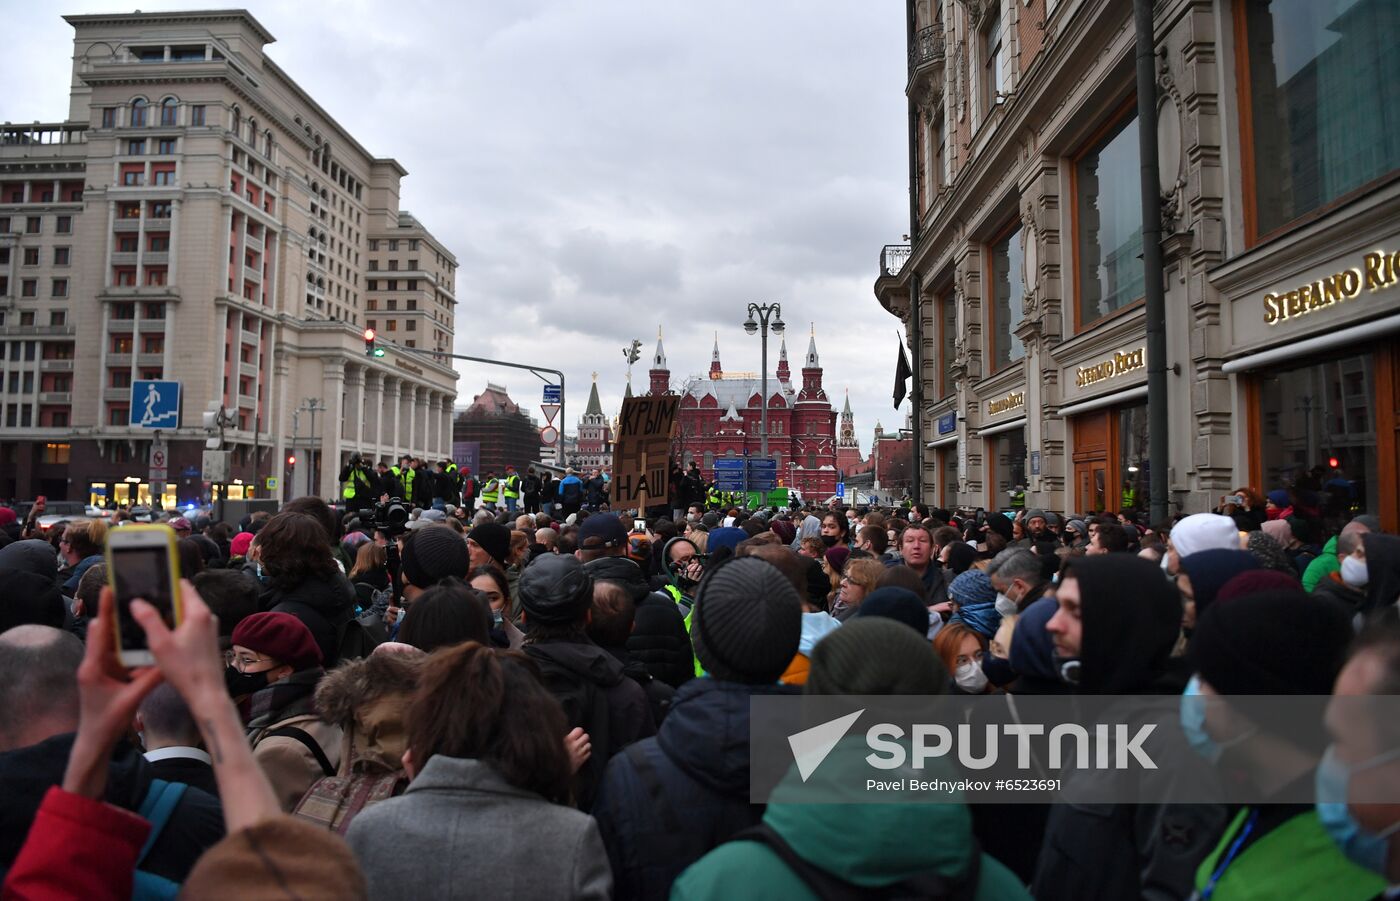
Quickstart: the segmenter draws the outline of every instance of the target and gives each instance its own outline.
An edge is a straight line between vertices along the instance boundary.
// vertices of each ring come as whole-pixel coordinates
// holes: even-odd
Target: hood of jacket
[[[797,694],[801,688],[781,685],[757,686],[721,681],[708,677],[687,681],[677,690],[669,712],[658,730],[657,739],[661,750],[680,768],[710,790],[729,796],[745,795],[749,790],[750,698],[758,694]]]
[[[67,733],[54,736],[40,743],[0,754],[0,797],[5,799],[0,806],[0,869],[8,868],[16,859],[48,788],[62,784],[66,765],[75,735]],[[131,811],[138,809],[148,790],[153,776],[151,767],[133,746],[123,741],[118,744],[112,755],[104,800],[112,805]]]
[[[1183,607],[1177,587],[1166,579],[1158,566],[1133,554],[1113,553],[1075,560],[1071,575],[1078,580],[1083,625],[1080,652],[1082,669],[1077,691],[1087,694],[1128,694],[1150,690],[1153,683],[1168,673],[1171,652],[1179,636]]]
[[[352,769],[367,763],[392,771],[400,770],[403,753],[407,746],[406,718],[408,706],[417,685],[419,674],[427,659],[427,654],[381,653],[348,662],[325,675],[315,689],[315,706],[322,719],[341,728],[345,737],[342,759],[349,759]]]
[[[628,590],[634,603],[642,600],[650,591],[646,575],[638,563],[624,556],[616,557],[601,557],[584,564],[582,568],[595,581],[611,581],[620,583]]]
[[[1376,609],[1394,604],[1400,594],[1400,537],[1373,532],[1363,535],[1363,545],[1365,549],[1368,574],[1366,605],[1368,609]]]
[[[862,737],[851,736],[839,742],[804,785],[794,767],[776,788],[763,818],[803,859],[855,885],[871,887],[891,884],[931,870],[955,879],[966,872],[973,854],[971,813],[966,805],[949,803],[897,803],[894,793],[874,804],[865,790],[866,756],[870,751]],[[956,778],[951,767],[930,766],[918,773],[920,779]],[[800,797],[812,798],[818,789],[835,803],[804,803]],[[890,779],[907,777],[913,770],[892,771]]]
[[[614,656],[590,641],[546,641],[525,645],[526,650],[531,656],[544,659],[603,688],[609,688],[620,683],[624,677],[623,664]]]
[[[286,603],[298,603],[314,609],[334,624],[341,616],[353,613],[356,598],[353,586],[343,574],[337,572],[328,578],[320,579],[308,578],[292,588],[287,588],[271,585],[262,593],[260,601],[262,609],[269,610]]]
[[[830,614],[823,611],[805,612],[802,615],[798,652],[805,655],[810,655],[813,648],[819,640],[834,631],[841,626],[841,622]]]
[[[53,582],[57,582],[57,557],[51,545],[42,539],[27,539],[13,542],[0,549],[0,569],[10,569],[28,572],[44,577]]]
[[[1050,598],[1043,598],[1032,603],[1020,615],[1016,622],[1008,654],[1009,664],[1019,677],[1060,683],[1060,678],[1055,659],[1053,641],[1045,626],[1058,608],[1057,602]]]

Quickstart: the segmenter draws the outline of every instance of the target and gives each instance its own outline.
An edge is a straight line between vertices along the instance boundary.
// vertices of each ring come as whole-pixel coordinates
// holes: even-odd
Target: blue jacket
[[[87,570],[93,565],[104,561],[103,555],[99,554],[84,558],[68,571],[69,575],[62,585],[63,593],[71,597],[76,591],[79,582]]]
[[[581,502],[584,498],[583,483],[576,475],[567,475],[557,483],[558,487],[557,492],[558,497],[562,499],[565,495],[565,485],[579,485],[579,499]]]
[[[750,696],[757,694],[798,693],[796,688],[781,686],[752,686],[703,678],[688,681],[677,690],[671,709],[655,737],[641,740],[610,760],[592,812],[599,825],[614,877],[616,901],[668,898],[672,883],[687,867],[730,836],[756,823],[763,809],[749,803]],[[644,760],[649,773],[640,772],[636,757]]]

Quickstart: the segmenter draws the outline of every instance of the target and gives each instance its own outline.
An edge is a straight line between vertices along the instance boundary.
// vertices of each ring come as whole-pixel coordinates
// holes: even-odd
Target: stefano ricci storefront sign
[[[1263,321],[1270,326],[1354,299],[1363,292],[1393,288],[1400,279],[1400,252],[1375,251],[1364,254],[1358,267],[1348,268],[1285,291],[1263,294]]]
[[[1115,352],[1107,358],[1099,362],[1077,368],[1075,376],[1076,387],[1083,388],[1145,367],[1145,346],[1123,352]]]
[[[993,416],[1023,407],[1025,402],[1025,393],[1021,391],[1009,393],[1004,397],[987,401],[987,415]]]

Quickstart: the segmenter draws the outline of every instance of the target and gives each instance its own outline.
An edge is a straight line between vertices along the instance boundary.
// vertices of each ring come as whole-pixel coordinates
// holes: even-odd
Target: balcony
[[[38,400],[40,404],[71,404],[72,400],[72,396],[71,392],[41,392],[38,396]]]
[[[103,401],[108,402],[114,402],[129,401],[131,396],[131,391],[130,387],[108,387],[103,390],[102,397]]]
[[[144,353],[138,354],[136,359],[138,366],[148,366],[155,367],[164,365],[164,352],[155,352],[153,353]]]
[[[259,374],[257,365],[253,363],[240,363],[238,371],[240,375],[252,378],[256,378]]]
[[[14,325],[0,329],[0,334],[11,336],[70,336],[75,334],[75,326],[71,325]]]
[[[908,74],[909,88],[907,92],[912,95],[918,81],[923,75],[936,79],[940,90],[946,53],[946,42],[943,23],[939,21],[916,32],[908,51]]]
[[[123,353],[113,352],[107,355],[106,360],[106,364],[110,367],[130,367],[132,363],[132,354],[128,352]]]
[[[255,283],[261,284],[263,277],[261,269],[244,265],[244,278]]]
[[[911,254],[911,245],[887,245],[882,248],[880,259],[880,278],[897,277],[905,266]]]
[[[109,318],[106,327],[108,332],[127,333],[134,331],[134,319],[123,319]]]
[[[113,265],[120,266],[135,266],[138,254],[134,251],[128,252],[113,252],[111,255],[111,261]]]
[[[148,251],[143,258],[144,265],[151,266],[166,266],[169,262],[169,252],[152,252]]]
[[[69,359],[44,359],[40,361],[40,372],[71,372],[73,369],[73,360]]]
[[[245,395],[240,393],[237,397],[237,407],[251,410],[255,410],[257,406],[257,402],[255,397],[249,395]]]
[[[114,231],[119,232],[136,232],[140,230],[141,220],[138,218],[119,218],[114,220],[113,225]]]
[[[254,333],[242,329],[239,334],[242,343],[251,345],[257,347],[260,341],[259,337]]]

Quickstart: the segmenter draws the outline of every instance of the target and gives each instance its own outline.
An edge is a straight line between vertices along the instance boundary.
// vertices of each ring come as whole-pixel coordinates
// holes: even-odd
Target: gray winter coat
[[[458,759],[435,755],[401,795],[366,808],[354,820],[346,836],[366,877],[370,898],[479,898],[484,894],[495,897],[567,899],[608,899],[612,891],[612,875],[597,825],[590,815],[549,802],[534,793],[509,785],[489,764],[473,759]]]

